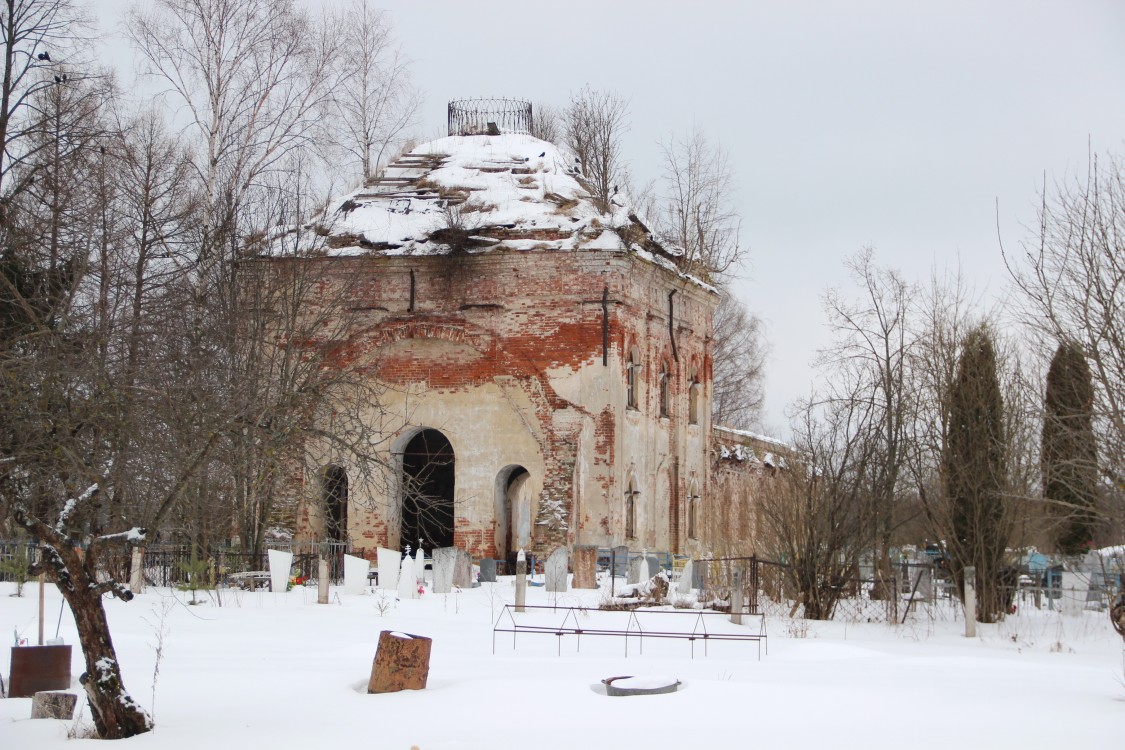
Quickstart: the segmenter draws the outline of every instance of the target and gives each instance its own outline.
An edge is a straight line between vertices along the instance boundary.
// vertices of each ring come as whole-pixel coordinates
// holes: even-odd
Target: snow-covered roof
[[[450,136],[424,144],[397,159],[365,186],[333,201],[316,227],[322,246],[316,250],[332,255],[438,255],[457,250],[483,252],[499,248],[522,251],[631,251],[648,261],[687,278],[677,263],[683,252],[660,244],[619,192],[611,199],[608,212],[600,211],[588,191],[575,158],[554,145],[525,134],[507,133],[499,135]]]

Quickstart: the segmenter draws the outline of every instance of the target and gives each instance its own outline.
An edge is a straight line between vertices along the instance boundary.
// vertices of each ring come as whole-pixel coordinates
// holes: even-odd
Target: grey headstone
[[[496,582],[497,578],[497,560],[490,558],[482,558],[480,562],[480,570],[479,579],[482,583],[487,582]]]
[[[566,592],[568,588],[567,583],[567,577],[569,562],[568,550],[564,547],[560,547],[553,551],[548,558],[545,565],[546,592]]]
[[[473,584],[472,563],[472,556],[465,550],[456,549],[455,553],[452,584],[461,588],[471,588]]]
[[[646,559],[648,566],[648,574],[650,578],[662,570],[662,567],[657,557],[649,555]]]
[[[914,574],[916,576],[921,575],[917,588],[916,598],[925,601],[931,600],[933,594],[932,575],[932,570],[926,566],[921,568],[916,568]]]
[[[693,566],[691,577],[692,582],[691,587],[695,589],[703,590],[705,585],[707,566],[705,563],[698,566]]]
[[[49,691],[44,691],[33,694],[31,719],[57,719],[72,720],[78,696],[72,693]]]
[[[645,562],[643,557],[634,557],[629,560],[628,564],[627,583],[630,584],[635,584],[641,582],[642,571],[641,569]]]
[[[677,583],[677,592],[684,595],[689,594],[693,586],[694,568],[692,560],[688,560],[683,569],[680,577]]]
[[[433,581],[433,592],[437,594],[450,593],[453,583],[457,549],[452,547],[437,548],[432,551]]]
[[[629,568],[629,549],[625,546],[618,546],[613,549],[613,559],[614,569],[612,575],[618,577],[626,576]]]

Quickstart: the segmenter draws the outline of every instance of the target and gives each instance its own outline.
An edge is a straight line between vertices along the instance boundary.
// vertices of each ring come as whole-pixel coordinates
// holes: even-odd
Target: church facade
[[[381,426],[382,481],[361,481],[362,468],[341,462],[309,467],[299,481],[298,537],[347,541],[357,553],[373,556],[376,548],[457,546],[477,557],[511,559],[519,548],[542,553],[561,545],[626,546],[678,553],[696,548],[690,514],[709,493],[711,453],[711,317],[719,297],[713,288],[684,272],[676,251],[662,247],[629,207],[614,202],[604,211],[596,207],[571,156],[528,134],[451,135],[404,154],[375,181],[330,208],[322,230],[327,277],[350,283],[352,325],[344,354],[379,384],[379,398],[364,417]]]

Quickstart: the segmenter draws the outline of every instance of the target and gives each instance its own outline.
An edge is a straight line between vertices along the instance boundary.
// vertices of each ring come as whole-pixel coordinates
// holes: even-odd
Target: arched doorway
[[[321,490],[322,504],[325,520],[325,538],[329,541],[339,543],[346,543],[348,535],[348,477],[345,469],[337,465],[329,465],[324,468],[321,474]]]
[[[452,445],[442,433],[433,429],[422,429],[406,444],[402,456],[402,506],[400,546],[410,545],[413,550],[420,543],[427,549],[454,546],[454,479],[455,459]]]
[[[531,502],[530,473],[521,465],[509,465],[499,472],[496,479],[496,539],[497,557],[507,562],[512,570],[519,548],[525,548],[530,544],[531,520]]]

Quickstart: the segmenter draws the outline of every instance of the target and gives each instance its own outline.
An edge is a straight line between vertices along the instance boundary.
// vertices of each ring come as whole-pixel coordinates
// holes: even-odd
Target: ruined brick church
[[[451,103],[449,136],[412,149],[330,210],[324,261],[362,281],[353,307],[364,317],[348,344],[384,387],[374,420],[395,417],[383,453],[394,480],[374,486],[355,482],[356,467],[332,464],[308,471],[298,515],[299,536],[347,540],[358,553],[372,556],[376,548],[457,546],[477,557],[510,558],[520,547],[541,553],[560,545],[624,546],[687,553],[698,549],[700,505],[711,495],[712,314],[719,298],[712,287],[686,273],[678,250],[663,246],[625,203],[616,197],[600,210],[573,156],[529,135],[531,105],[504,101]]]

